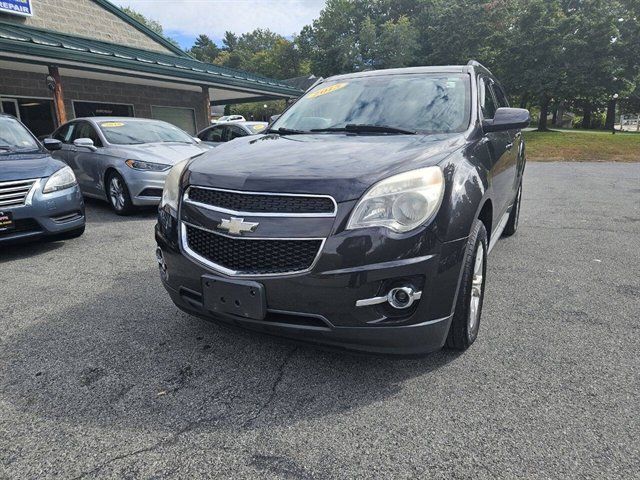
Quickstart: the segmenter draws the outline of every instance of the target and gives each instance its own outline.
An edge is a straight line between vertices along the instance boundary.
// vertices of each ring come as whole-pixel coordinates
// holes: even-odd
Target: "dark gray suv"
[[[529,112],[509,106],[499,81],[485,68],[474,62],[464,66],[424,67],[364,72],[329,78],[315,86],[279,117],[263,135],[241,138],[221,146],[196,159],[175,165],[167,177],[156,230],[161,278],[176,306],[193,314],[267,332],[355,349],[405,354],[430,352],[445,345],[462,350],[472,345],[478,334],[486,281],[487,255],[501,236],[514,234],[517,228],[526,152],[520,129],[529,124]]]

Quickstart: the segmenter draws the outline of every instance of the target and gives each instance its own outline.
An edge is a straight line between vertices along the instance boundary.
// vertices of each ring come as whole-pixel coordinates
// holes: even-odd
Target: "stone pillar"
[[[56,116],[57,118],[58,126],[63,124],[67,122],[66,108],[65,108],[63,88],[61,79],[58,68],[57,66],[49,66],[48,68],[50,76],[54,79],[55,83],[53,91],[53,97]]]

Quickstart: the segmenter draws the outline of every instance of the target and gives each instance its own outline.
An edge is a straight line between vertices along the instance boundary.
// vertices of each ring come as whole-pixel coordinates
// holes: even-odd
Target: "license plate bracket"
[[[225,279],[220,277],[210,276],[202,276],[201,281],[204,307],[212,313],[219,313],[230,314],[245,318],[257,320],[263,320],[266,315],[266,296],[263,284],[253,281],[245,280]]]
[[[0,211],[0,232],[3,232],[15,229],[15,224],[13,220],[13,213],[8,211]]]

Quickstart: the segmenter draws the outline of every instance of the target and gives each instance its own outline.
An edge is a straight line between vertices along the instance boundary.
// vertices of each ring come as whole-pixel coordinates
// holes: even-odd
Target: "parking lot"
[[[264,476],[281,478],[538,477],[635,477],[640,470],[640,385],[638,357],[640,298],[638,241],[640,237],[640,164],[530,163],[527,167],[519,233],[499,243],[490,256],[486,296],[479,339],[464,355],[442,352],[420,358],[400,359],[325,350],[208,323],[176,310],[161,286],[154,257],[154,210],[119,218],[104,203],[87,203],[87,231],[79,240],[6,248],[0,252],[0,478],[155,478],[204,476],[234,478]]]

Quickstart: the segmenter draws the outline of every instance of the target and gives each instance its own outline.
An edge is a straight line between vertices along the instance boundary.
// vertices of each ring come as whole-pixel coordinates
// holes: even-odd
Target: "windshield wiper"
[[[408,134],[416,134],[416,131],[413,131],[396,127],[370,124],[348,124],[343,127],[331,127],[320,129],[312,129],[311,132],[344,132],[342,131],[358,133],[362,132],[383,133]]]
[[[281,135],[305,134],[310,133],[309,131],[300,130],[284,128],[285,127],[281,127],[277,129],[271,129],[267,132],[270,133],[277,133]]]

